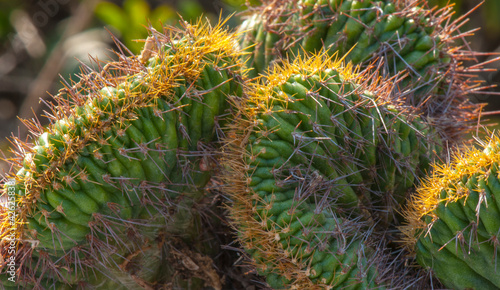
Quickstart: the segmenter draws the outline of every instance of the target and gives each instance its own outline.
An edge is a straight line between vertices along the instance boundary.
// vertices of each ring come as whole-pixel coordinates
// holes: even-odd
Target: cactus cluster
[[[496,265],[500,215],[495,197],[500,186],[498,167],[500,139],[494,137],[483,151],[472,150],[463,157],[456,157],[453,165],[434,165],[446,160],[449,147],[458,143],[458,136],[467,131],[480,106],[469,102],[467,93],[475,89],[461,62],[474,53],[465,53],[452,41],[463,36],[456,31],[462,20],[451,22],[449,8],[428,9],[424,0],[318,0],[292,1],[268,1],[249,11],[249,16],[234,33],[224,30],[224,20],[217,25],[182,23],[182,29],[168,27],[162,32],[151,29],[140,56],[117,55],[119,59],[93,70],[87,67],[77,83],[68,84],[55,98],[47,127],[36,121],[25,121],[31,132],[29,143],[14,137],[10,172],[4,176],[3,195],[8,198],[7,207],[0,208],[0,282],[4,288],[35,288],[200,289],[204,287],[220,289],[236,275],[223,275],[226,266],[238,263],[234,260],[222,262],[222,240],[217,225],[226,221],[236,233],[231,246],[238,246],[249,266],[274,289],[385,289],[429,286],[412,261],[434,274],[446,287],[486,289],[500,287]],[[219,194],[227,200],[223,214],[215,200]],[[415,193],[415,186],[431,172],[430,176]]]
[[[247,18],[239,28],[243,32],[240,37],[240,47],[249,53],[246,65],[251,69],[249,73],[253,76],[266,73],[268,68],[278,64],[284,59],[293,58],[306,52],[315,52],[324,51],[331,55],[337,53],[347,61],[367,67],[375,64],[382,76],[397,76],[402,79],[396,88],[399,92],[394,97],[418,109],[425,115],[438,119],[443,132],[451,140],[469,125],[468,121],[480,106],[469,101],[467,95],[478,86],[467,77],[471,72],[462,64],[475,56],[465,43],[459,43],[455,40],[465,37],[459,30],[465,20],[461,18],[454,20],[451,6],[429,9],[426,0],[328,0],[274,1],[269,0],[245,13]]]
[[[312,52],[325,49],[332,53],[338,52],[354,63],[362,63],[385,53],[387,73],[395,74],[411,65],[414,73],[423,76],[429,73],[428,69],[439,62],[443,65],[451,62],[452,55],[448,48],[441,24],[449,19],[449,11],[445,10],[435,12],[417,6],[423,1],[402,1],[311,0],[307,1],[265,1],[264,5],[258,7],[239,29],[252,31],[244,35],[241,41],[242,47],[246,48],[255,43],[251,50],[251,58],[248,64],[256,69],[255,73],[264,73],[271,62],[279,61],[278,56],[285,57],[300,54],[302,50]]]

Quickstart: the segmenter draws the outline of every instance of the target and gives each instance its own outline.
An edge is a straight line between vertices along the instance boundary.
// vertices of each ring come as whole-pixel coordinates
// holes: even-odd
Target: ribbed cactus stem
[[[233,202],[229,207],[230,215],[242,245],[252,258],[253,263],[260,273],[265,276],[271,287],[283,288],[346,287],[351,284],[369,288],[389,286],[392,279],[381,274],[380,269],[385,267],[382,253],[385,246],[373,247],[373,240],[381,237],[393,220],[394,211],[403,200],[420,173],[419,168],[439,152],[440,139],[419,116],[413,116],[402,107],[390,103],[390,83],[376,78],[370,80],[368,71],[357,75],[350,66],[344,67],[341,60],[335,61],[323,55],[312,55],[274,68],[264,80],[253,85],[249,99],[243,99],[226,140],[223,164],[226,168],[224,179],[227,192]]]
[[[210,201],[204,188],[214,172],[215,148],[230,109],[228,99],[241,97],[240,52],[235,49],[235,37],[222,29],[223,21],[214,27],[201,22],[194,25],[183,23],[184,29],[167,28],[163,34],[153,30],[140,56],[127,57],[119,54],[119,61],[109,63],[95,71],[86,71],[79,83],[66,87],[54,99],[49,125],[45,128],[37,122],[25,121],[32,134],[32,143],[26,143],[17,138],[13,139],[16,157],[11,160],[12,171],[4,180],[13,180],[13,185],[5,184],[4,189],[7,194],[11,187],[15,189],[17,222],[16,259],[19,283],[28,287],[38,287],[41,279],[54,285],[98,285],[101,279],[111,279],[116,287],[132,288],[160,283],[171,284],[173,277],[183,277],[187,283],[196,276],[177,275],[183,268],[177,268],[169,278],[166,270],[177,257],[169,252],[173,244],[168,240],[173,237],[183,238],[188,250],[207,255],[219,248],[209,230],[200,224],[203,207],[200,203]],[[0,250],[3,256],[9,256],[5,238],[10,232],[8,210],[1,213],[0,238],[4,241]],[[133,273],[127,270],[143,266],[147,262],[149,266]],[[206,279],[207,285],[214,286],[213,281]]]
[[[245,20],[241,25],[240,47],[248,52],[246,65],[250,68],[250,75],[267,74],[269,69],[287,59],[292,59],[305,53],[317,53],[323,51],[331,55],[336,53],[354,64],[359,64],[365,67],[376,65],[380,74],[386,77],[398,76],[402,80],[395,89],[401,91],[395,97],[407,105],[411,105],[425,115],[436,119],[436,125],[451,143],[456,142],[463,132],[468,130],[474,125],[470,120],[476,118],[481,105],[470,102],[468,93],[480,89],[477,82],[472,78],[483,65],[477,64],[470,69],[462,64],[478,54],[468,49],[462,49],[462,41],[468,34],[458,31],[465,21],[463,17],[452,20],[452,7],[448,6],[440,9],[430,9],[426,1],[416,0],[330,0],[272,1],[268,0],[244,14]]]
[[[498,265],[500,255],[498,251],[500,230],[500,178],[499,171],[500,149],[500,137],[495,135],[480,144],[482,148],[464,148],[454,154],[448,165],[435,165],[432,174],[424,180],[405,213],[408,223],[402,230],[405,234],[405,244],[416,256],[416,260],[421,266],[430,271],[447,287],[455,289],[498,289],[500,285],[500,269]]]

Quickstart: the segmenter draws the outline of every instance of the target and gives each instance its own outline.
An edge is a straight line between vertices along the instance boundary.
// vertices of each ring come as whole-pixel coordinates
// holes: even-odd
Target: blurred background
[[[159,30],[163,24],[176,25],[181,17],[188,21],[193,21],[201,16],[207,17],[214,24],[220,16],[225,17],[246,9],[246,5],[258,5],[258,0],[217,0],[213,1],[199,0],[105,0],[22,0],[14,1],[0,0],[0,148],[4,153],[8,152],[9,142],[4,138],[13,134],[22,138],[26,133],[18,118],[31,119],[42,114],[47,108],[44,103],[63,86],[62,79],[75,79],[74,74],[79,72],[79,61],[91,64],[91,59],[108,60],[113,57],[112,50],[117,48],[111,38],[110,33],[114,35],[134,53],[139,52],[143,44],[134,40],[143,39],[148,35],[145,26],[151,25]],[[469,40],[471,48],[476,51],[487,52],[500,52],[500,0],[485,0],[482,6],[473,11],[467,16],[470,20],[462,27],[461,31],[466,31],[480,27]],[[477,0],[428,0],[431,7],[445,5],[449,2],[454,4],[457,16],[462,15],[483,1]],[[473,97],[477,102],[489,102],[488,110],[500,110],[500,96],[481,94]],[[488,65],[496,71],[480,74],[489,86],[500,83],[499,62]],[[231,27],[236,27],[238,22],[237,16],[233,16],[227,24]],[[493,56],[485,54],[479,57],[478,61],[484,61]],[[489,89],[494,92],[499,89]]]

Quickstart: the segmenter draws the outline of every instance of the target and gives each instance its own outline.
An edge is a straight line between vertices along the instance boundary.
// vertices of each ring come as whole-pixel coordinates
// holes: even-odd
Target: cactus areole
[[[162,33],[153,30],[141,55],[129,57],[118,54],[121,59],[83,74],[79,83],[69,86],[54,98],[50,120],[51,124],[46,127],[34,122],[25,121],[32,133],[33,142],[26,143],[14,138],[17,157],[11,160],[14,174],[5,177],[4,193],[13,198],[14,224],[11,210],[2,211],[0,232],[2,257],[15,257],[17,280],[28,287],[40,286],[41,272],[48,285],[83,283],[105,268],[112,268],[128,255],[147,254],[145,246],[154,241],[157,248],[159,233],[168,231],[190,211],[190,204],[202,197],[204,187],[211,175],[211,149],[230,106],[227,99],[242,95],[239,81],[240,55],[236,50],[234,37],[222,29],[223,24],[213,27],[202,23],[195,25],[184,24],[184,30],[171,28]],[[156,282],[153,274],[146,275],[154,281],[141,281],[144,277],[136,276],[138,285]],[[150,264],[155,272],[162,266]],[[162,259],[161,252],[152,259]],[[15,250],[10,252],[12,242]]]

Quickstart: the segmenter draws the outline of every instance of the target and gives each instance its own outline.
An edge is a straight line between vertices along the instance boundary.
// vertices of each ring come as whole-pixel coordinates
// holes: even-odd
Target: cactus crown
[[[498,250],[500,243],[498,238],[500,225],[500,215],[498,203],[500,191],[499,174],[500,140],[499,136],[492,136],[485,142],[481,142],[482,150],[477,148],[466,148],[456,153],[447,165],[435,165],[432,173],[417,190],[417,194],[411,200],[408,208],[405,212],[408,224],[401,229],[404,235],[403,240],[404,244],[415,257],[418,264],[434,273],[446,287],[456,289],[498,289],[500,282],[498,271],[497,262],[500,257]]]
[[[463,178],[479,174],[483,178],[487,179],[490,172],[490,168],[500,160],[500,137],[496,135],[492,135],[488,139],[479,143],[484,150],[474,147],[465,147],[454,153],[447,164],[437,163],[433,165],[432,173],[424,178],[416,193],[409,201],[407,208],[404,212],[408,225],[400,228],[404,234],[403,241],[410,251],[413,252],[415,248],[415,244],[419,236],[423,234],[432,227],[432,223],[425,222],[423,218],[427,216],[434,221],[439,218],[436,212],[437,207],[441,204],[447,205],[461,200],[467,200],[467,196],[471,193],[470,189],[464,185]]]
[[[224,22],[214,27],[200,21],[198,24],[192,25],[185,23],[185,31],[173,27],[168,29],[164,35],[153,30],[140,57],[129,57],[119,54],[121,61],[108,63],[103,67],[98,62],[99,68],[97,72],[88,67],[78,83],[68,86],[53,98],[57,105],[50,105],[51,112],[47,115],[51,124],[46,128],[37,120],[24,120],[35,142],[25,142],[14,136],[11,141],[16,149],[11,151],[16,157],[8,159],[15,173],[17,168],[22,170],[22,174],[11,173],[3,179],[15,179],[17,184],[24,184],[27,193],[16,202],[24,209],[20,211],[21,217],[29,211],[29,206],[39,195],[39,191],[52,182],[66,183],[73,177],[57,178],[56,173],[65,162],[74,158],[88,142],[98,140],[100,133],[108,130],[113,125],[122,123],[126,120],[133,120],[139,117],[132,111],[138,108],[153,107],[158,98],[171,96],[175,87],[180,86],[177,82],[178,78],[196,79],[204,68],[206,57],[212,53],[221,59],[230,58],[233,65],[238,67],[240,54],[234,47],[234,39],[223,28]],[[115,87],[126,80],[130,80],[131,76],[138,76],[136,86],[146,86],[148,91],[133,91],[126,87],[126,97],[106,100],[107,96],[98,91],[107,86]],[[51,148],[47,156],[49,160],[43,170],[37,163],[37,147],[48,134],[62,138],[59,142],[63,148]],[[164,70],[152,70],[145,65],[150,57],[155,57]],[[87,116],[81,113],[82,108],[99,104],[95,111],[88,112]],[[161,52],[167,46],[176,51],[166,56]],[[85,128],[78,128],[82,125],[77,121],[84,122]],[[148,75],[148,70],[156,73]],[[2,224],[2,228],[10,227]]]

